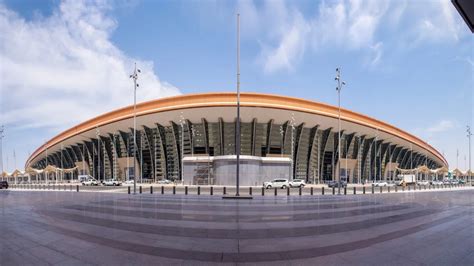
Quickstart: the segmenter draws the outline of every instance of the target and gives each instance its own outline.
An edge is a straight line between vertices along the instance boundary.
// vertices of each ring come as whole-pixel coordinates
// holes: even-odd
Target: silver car
[[[268,182],[264,182],[263,186],[267,189],[274,188],[278,188],[287,189],[285,188],[289,187],[289,181],[286,179],[275,179],[273,180]]]

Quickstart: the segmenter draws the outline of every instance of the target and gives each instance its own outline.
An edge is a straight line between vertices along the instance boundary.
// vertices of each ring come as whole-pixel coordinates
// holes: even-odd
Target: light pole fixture
[[[239,190],[240,186],[239,182],[240,176],[239,177],[240,171],[240,152],[241,147],[240,124],[240,15],[238,12],[237,17],[237,73],[236,78],[237,78],[236,82],[237,96],[237,111],[236,134],[236,192],[235,196],[240,196]]]
[[[469,162],[468,169],[469,177],[469,181],[472,187],[472,180],[471,163],[471,136],[473,135],[471,131],[470,126],[467,126],[466,132],[467,130],[467,135],[469,143],[468,147],[469,149]]]
[[[336,89],[338,93],[338,157],[337,170],[339,181],[338,190],[338,194],[340,194],[341,179],[340,174],[340,168],[341,152],[340,154],[341,148],[340,150],[341,142],[341,112],[340,99],[340,95],[342,88],[342,86],[347,84],[343,81],[341,81],[341,72],[340,68],[336,68],[336,75],[335,80],[337,81],[337,85]]]
[[[129,77],[133,79],[134,85],[134,114],[133,118],[134,130],[133,130],[134,135],[133,139],[134,143],[133,148],[133,160],[134,158],[133,165],[134,170],[133,168],[134,174],[133,172],[134,188],[134,194],[136,194],[136,144],[136,96],[137,87],[139,87],[139,84],[137,83],[138,77],[138,73],[142,73],[141,72],[139,68],[138,70],[135,62],[134,72]]]
[[[100,159],[101,154],[100,137],[100,130],[97,126],[96,130],[96,134],[98,143],[97,153],[98,157],[97,177],[99,182],[100,182],[100,177],[101,173],[100,169],[101,163],[101,157]]]
[[[183,183],[184,179],[184,130],[185,120],[183,114],[183,112],[180,113],[180,118],[179,120],[181,128],[181,165],[181,180]]]

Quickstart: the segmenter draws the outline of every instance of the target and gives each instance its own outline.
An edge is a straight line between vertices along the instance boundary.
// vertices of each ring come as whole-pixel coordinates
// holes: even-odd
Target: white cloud
[[[427,128],[426,131],[427,132],[430,134],[434,133],[438,133],[447,131],[455,127],[455,123],[449,120],[442,120]]]
[[[288,32],[283,32],[278,47],[263,49],[262,53],[264,68],[264,72],[269,73],[274,72],[281,69],[285,69],[289,70],[293,69],[294,64],[299,61],[304,53],[305,47],[305,36],[309,31],[309,27],[300,13],[296,14]]]
[[[141,68],[142,74],[139,79],[140,86],[137,95],[138,101],[179,94],[179,90],[173,86],[160,80],[154,73],[152,62],[135,59],[125,54],[111,42],[110,37],[117,24],[107,13],[111,7],[104,1],[88,2],[72,1],[63,1],[50,17],[42,17],[29,21],[0,4],[0,69],[2,114],[1,122],[18,127],[28,127],[33,128],[44,127],[60,130],[106,111],[132,103],[133,87],[128,75],[132,72],[134,61]]]
[[[238,8],[242,13],[244,30],[248,36],[258,39],[262,50],[258,57],[257,62],[263,66],[265,73],[270,73],[282,70],[292,70],[303,57],[306,51],[321,52],[330,49],[339,49],[362,53],[371,58],[366,65],[370,67],[380,63],[384,54],[382,42],[387,45],[387,51],[392,50],[397,45],[408,47],[416,47],[422,43],[453,41],[458,41],[463,35],[465,28],[455,9],[449,1],[416,2],[403,0],[396,1],[380,0],[352,0],[322,1],[315,11],[302,12],[295,2],[275,1],[264,2],[260,5],[256,5],[253,1],[244,0],[239,2]]]
[[[383,50],[383,43],[381,42],[379,42],[369,48],[372,48],[373,54],[372,58],[370,62],[370,66],[375,66],[379,63],[382,56]]]

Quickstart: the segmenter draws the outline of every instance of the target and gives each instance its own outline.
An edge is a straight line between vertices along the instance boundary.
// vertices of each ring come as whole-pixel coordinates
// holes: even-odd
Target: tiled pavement
[[[216,264],[319,265],[474,265],[474,190],[438,191],[423,193],[375,194],[375,195],[263,197],[255,196],[253,200],[222,200],[221,196],[202,196],[95,193],[16,191],[0,190],[0,265],[205,265]]]

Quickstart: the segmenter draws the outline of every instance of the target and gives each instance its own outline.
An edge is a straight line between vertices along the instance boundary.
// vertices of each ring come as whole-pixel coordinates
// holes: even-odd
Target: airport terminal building
[[[236,147],[236,93],[208,93],[176,96],[141,103],[136,106],[137,135],[134,142],[133,127],[134,107],[130,106],[107,113],[86,121],[59,134],[37,149],[26,162],[25,168],[29,174],[51,167],[55,169],[68,169],[66,178],[73,179],[82,174],[89,174],[99,180],[114,178],[121,180],[135,178],[152,182],[167,178],[186,184],[215,185],[235,185]],[[387,123],[341,108],[341,143],[338,142],[338,107],[302,99],[275,95],[251,93],[241,93],[241,185],[261,185],[263,181],[276,178],[303,179],[310,183],[316,183],[343,178],[355,183],[374,180],[391,180],[401,171],[423,166],[433,169],[447,167],[447,161],[438,151],[422,140]],[[50,178],[49,174],[38,174],[42,178]],[[339,161],[338,149],[339,144],[341,153]],[[340,166],[340,174],[335,170]]]

